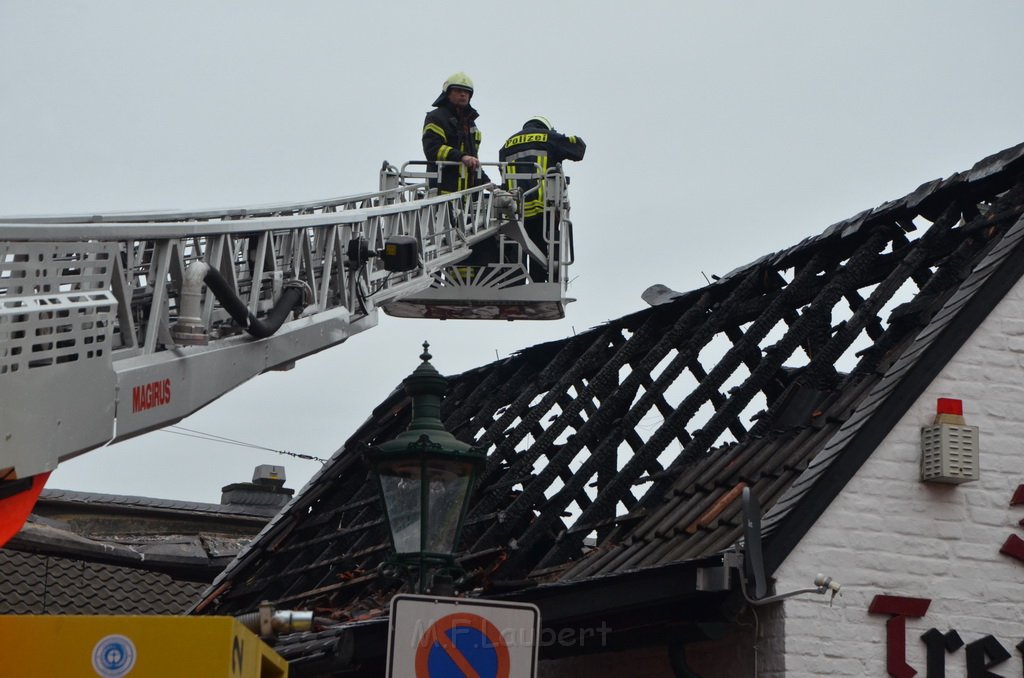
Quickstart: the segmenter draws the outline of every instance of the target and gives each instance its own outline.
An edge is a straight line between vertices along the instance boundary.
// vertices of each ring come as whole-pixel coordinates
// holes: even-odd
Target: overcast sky
[[[326,198],[375,190],[380,163],[420,159],[422,119],[449,73],[465,70],[475,81],[484,160],[496,160],[499,144],[533,114],[546,115],[560,131],[582,136],[589,145],[585,161],[568,167],[577,255],[567,319],[546,323],[404,320],[381,316],[380,325],[287,371],[260,376],[181,423],[188,428],[276,449],[329,457],[417,362],[422,340],[430,340],[436,368],[451,375],[540,341],[562,338],[643,307],[640,293],[654,282],[684,291],[867,209],[970,166],[984,156],[1024,141],[1024,3],[1014,0],[975,2],[874,0],[855,2],[529,2],[292,2],[0,0],[0,215],[221,207]],[[320,464],[159,431],[67,461],[51,476],[49,487],[217,502],[223,485],[249,479],[255,464],[284,464],[292,487],[300,488]]]

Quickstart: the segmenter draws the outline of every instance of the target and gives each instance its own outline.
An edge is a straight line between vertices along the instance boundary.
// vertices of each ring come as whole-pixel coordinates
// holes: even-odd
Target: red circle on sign
[[[481,678],[451,641],[446,633],[459,627],[473,629],[484,635],[492,645],[496,653],[497,665],[495,678],[510,678],[510,659],[509,652],[505,639],[497,628],[485,618],[471,613],[454,613],[441,618],[429,627],[420,640],[417,649],[415,659],[415,678],[430,678],[428,660],[433,647],[438,644],[450,658],[468,678]]]

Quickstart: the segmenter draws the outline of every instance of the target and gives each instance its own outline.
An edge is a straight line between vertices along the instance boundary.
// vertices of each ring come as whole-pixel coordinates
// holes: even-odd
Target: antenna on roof
[[[754,583],[754,599],[762,599],[767,592],[766,578],[764,570],[761,537],[761,508],[759,502],[748,486],[742,490],[741,503],[743,522],[744,546],[744,578]]]

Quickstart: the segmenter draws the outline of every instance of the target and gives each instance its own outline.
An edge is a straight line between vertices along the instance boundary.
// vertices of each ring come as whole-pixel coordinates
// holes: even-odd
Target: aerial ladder
[[[175,423],[262,372],[291,368],[295,361],[341,343],[353,335],[377,326],[379,310],[400,317],[455,319],[552,319],[564,317],[568,268],[573,262],[572,232],[565,178],[559,169],[541,174],[514,174],[502,163],[494,163],[505,181],[536,177],[546,182],[545,249],[526,237],[521,218],[523,200],[530,197],[487,185],[444,195],[429,187],[442,168],[430,172],[411,162],[399,168],[384,162],[376,192],[320,201],[193,211],[167,211],[0,218],[0,546],[20,527],[50,471],[71,457]],[[474,248],[487,241],[497,253],[488,261],[467,263]],[[4,534],[4,502],[18,514]],[[547,275],[535,283],[528,272],[539,265]]]

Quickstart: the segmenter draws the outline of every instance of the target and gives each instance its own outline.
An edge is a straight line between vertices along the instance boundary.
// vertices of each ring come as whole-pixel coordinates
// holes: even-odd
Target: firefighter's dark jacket
[[[428,164],[428,171],[436,171],[436,161],[446,161],[459,162],[464,155],[479,157],[481,134],[475,122],[479,114],[472,106],[468,105],[463,109],[461,124],[459,112],[447,99],[446,95],[442,95],[434,104],[436,108],[426,114],[422,135],[423,150]],[[470,171],[463,165],[442,166],[441,182],[437,187],[442,192],[451,192],[468,188],[491,181],[482,171],[479,180],[475,171]]]
[[[499,151],[499,160],[515,164],[507,171],[518,173],[545,173],[565,160],[579,161],[583,159],[587,147],[582,138],[575,136],[567,136],[531,121],[520,131],[510,137]],[[538,184],[536,180],[524,179],[519,181],[509,180],[506,185],[510,190],[518,188],[524,195],[524,217],[534,217],[542,213],[544,206],[543,181],[535,193],[528,192]]]

